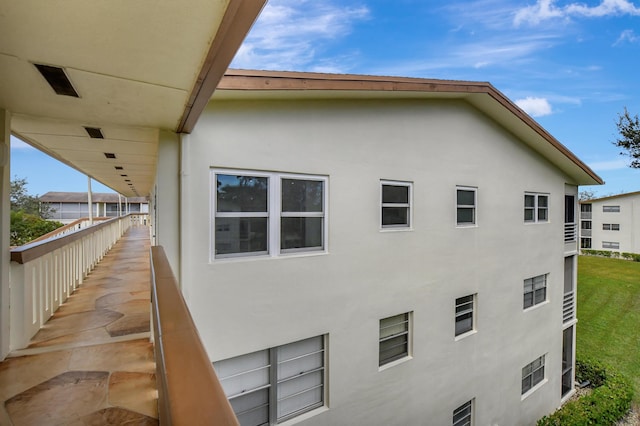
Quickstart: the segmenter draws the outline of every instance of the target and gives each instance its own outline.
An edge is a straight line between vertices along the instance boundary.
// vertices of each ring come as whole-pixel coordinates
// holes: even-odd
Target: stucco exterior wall
[[[188,149],[182,151],[182,175],[188,177],[188,185],[183,184],[182,285],[192,314],[211,359],[215,361],[319,335],[327,334],[327,410],[305,417],[308,425],[366,425],[451,424],[452,410],[475,397],[475,425],[528,425],[560,405],[564,245],[563,241],[565,178],[558,170],[472,107],[457,101],[340,101],[244,101],[211,103],[188,139]],[[299,173],[328,176],[328,251],[322,254],[212,259],[211,169],[215,168]],[[413,311],[412,357],[389,368],[378,368],[379,319]],[[413,182],[413,227],[405,231],[380,230],[380,181],[386,179]],[[477,332],[456,341],[454,334],[454,299],[477,293],[476,316]],[[456,185],[477,187],[477,227],[456,228]],[[549,223],[524,224],[523,201],[525,191],[549,193]],[[523,312],[523,279],[548,273],[547,302]],[[545,383],[523,400],[521,396],[522,367],[546,354]]]
[[[633,194],[635,195],[622,196],[592,201],[592,249],[597,250],[610,250],[620,252],[640,253],[640,194]],[[603,230],[603,224],[620,224],[620,231]],[[603,248],[603,241],[612,242],[619,242],[619,249]],[[620,212],[603,212],[603,206],[620,206]]]

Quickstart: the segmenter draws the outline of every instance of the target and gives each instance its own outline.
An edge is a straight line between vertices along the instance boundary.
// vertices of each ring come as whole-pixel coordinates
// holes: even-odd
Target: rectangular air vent
[[[78,94],[71,83],[63,68],[54,66],[39,64],[34,64],[34,65],[52,88],[56,94],[61,95],[79,98]]]
[[[115,169],[118,170],[123,170],[123,167],[121,166],[115,166]]]
[[[113,153],[104,153],[105,157],[109,159],[115,159],[116,157],[117,156]]]
[[[85,131],[86,131],[90,138],[103,139],[104,139],[104,136],[100,128],[94,127],[90,127],[84,126]]]

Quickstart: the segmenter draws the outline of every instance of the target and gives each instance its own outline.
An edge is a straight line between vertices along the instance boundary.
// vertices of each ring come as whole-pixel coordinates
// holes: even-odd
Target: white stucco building
[[[580,233],[581,249],[608,250],[621,253],[640,253],[640,192],[627,193],[584,201],[580,203],[581,209]]]
[[[558,407],[572,392],[574,352],[577,185],[597,183],[597,178],[576,158],[489,84],[354,76],[232,71],[227,74],[192,134],[182,138],[182,289],[218,374],[243,424],[305,419],[306,425],[419,424],[455,424],[454,419],[473,419],[475,425],[527,425]]]
[[[46,193],[39,197],[40,202],[45,208],[49,208],[51,212],[49,219],[55,220],[65,223],[69,223],[81,218],[88,217],[90,213],[89,208],[89,198],[87,192],[62,192],[52,191]],[[124,198],[115,193],[91,193],[91,215],[94,217],[115,217],[120,214],[137,213],[149,213],[149,208],[148,200],[143,197],[138,197]]]

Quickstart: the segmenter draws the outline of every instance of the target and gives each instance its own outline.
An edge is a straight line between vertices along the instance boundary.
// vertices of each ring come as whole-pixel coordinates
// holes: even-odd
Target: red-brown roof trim
[[[414,92],[459,94],[461,95],[484,94],[490,97],[528,126],[570,160],[598,184],[605,183],[599,176],[525,112],[492,85],[487,82],[478,82],[400,77],[361,75],[294,72],[228,69],[216,90],[279,91],[300,91],[311,90],[334,91],[368,91],[391,92]]]

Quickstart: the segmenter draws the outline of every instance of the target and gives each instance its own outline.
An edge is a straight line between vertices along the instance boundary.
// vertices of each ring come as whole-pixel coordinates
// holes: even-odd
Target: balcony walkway
[[[149,342],[150,319],[150,292],[149,229],[143,225],[130,228],[89,275],[84,282],[34,337],[27,348],[13,353],[0,366],[0,398],[4,403],[0,409],[0,425],[14,426],[31,425],[158,425],[157,394],[153,345]]]

